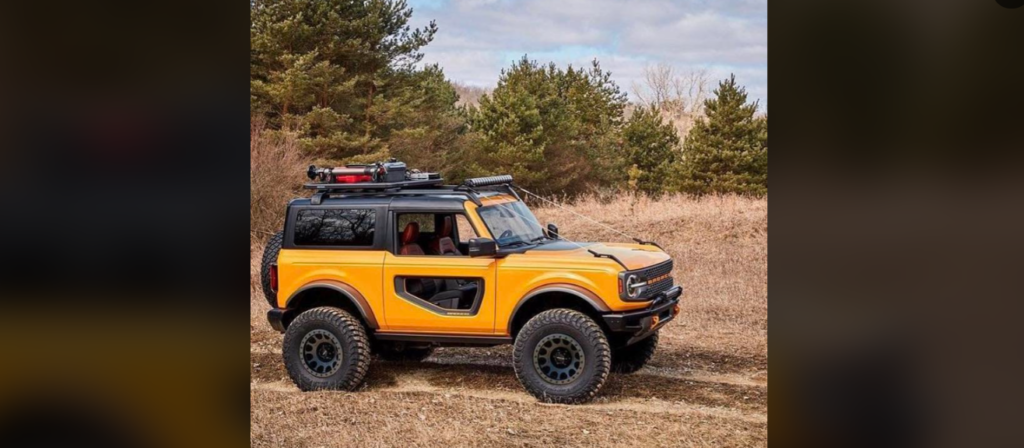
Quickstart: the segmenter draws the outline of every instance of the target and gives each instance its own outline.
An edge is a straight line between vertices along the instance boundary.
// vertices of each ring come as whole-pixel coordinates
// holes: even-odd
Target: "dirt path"
[[[288,415],[283,426],[272,424],[253,424],[253,446],[274,445],[275,435],[310,446],[345,446],[352,443],[386,446],[400,445],[427,446],[472,446],[481,431],[496,446],[533,446],[514,436],[534,435],[525,439],[612,447],[633,439],[657,446],[748,446],[767,442],[767,380],[762,371],[704,371],[656,364],[631,375],[612,375],[598,398],[588,405],[572,406],[540,403],[521,389],[505,356],[478,350],[442,350],[421,363],[373,362],[365,385],[356,393],[330,392],[303,393],[294,386],[281,365],[279,350],[254,345],[251,350],[251,390],[254,420],[270,415]],[[457,432],[472,428],[466,439],[446,437],[436,440],[437,432],[426,432],[420,427]],[[332,428],[344,436],[322,438],[324,428]],[[297,415],[307,416],[311,410],[319,415],[306,424]],[[355,425],[364,417],[374,422],[368,428]],[[403,427],[398,433],[389,432],[397,426]]]

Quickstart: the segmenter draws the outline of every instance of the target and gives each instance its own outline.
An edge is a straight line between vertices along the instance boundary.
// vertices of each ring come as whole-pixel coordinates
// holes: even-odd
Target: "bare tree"
[[[479,104],[480,97],[489,93],[493,89],[468,85],[457,81],[451,83],[459,96],[459,99],[456,105],[466,105],[466,104],[475,106]]]
[[[696,116],[703,114],[704,101],[707,99],[709,77],[706,69],[690,70],[684,75],[677,77],[673,85],[676,97],[680,99],[682,110],[689,115]]]
[[[637,102],[645,106],[661,109],[665,109],[672,100],[673,94],[673,81],[675,77],[674,68],[665,64],[659,64],[655,66],[647,65],[644,69],[644,78],[643,83],[633,82],[632,88],[633,92],[637,99]]]
[[[644,77],[642,82],[635,82],[631,85],[636,102],[645,106],[657,108],[665,117],[672,121],[681,137],[685,138],[695,119],[703,114],[703,104],[708,95],[709,76],[706,69],[697,69],[681,72],[668,64],[660,63],[654,66],[649,65],[644,68]]]

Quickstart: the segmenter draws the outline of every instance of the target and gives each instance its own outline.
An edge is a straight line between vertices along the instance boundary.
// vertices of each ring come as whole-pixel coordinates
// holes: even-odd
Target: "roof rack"
[[[502,187],[507,188],[508,192],[519,200],[522,200],[511,187],[512,177],[507,175],[466,179],[462,185],[443,185],[443,179],[413,180],[395,182],[377,183],[366,182],[360,183],[304,183],[304,188],[317,190],[310,199],[313,205],[320,205],[323,199],[332,194],[344,194],[348,196],[377,195],[390,192],[406,195],[426,196],[431,195],[464,195],[478,206],[482,205],[477,188]]]

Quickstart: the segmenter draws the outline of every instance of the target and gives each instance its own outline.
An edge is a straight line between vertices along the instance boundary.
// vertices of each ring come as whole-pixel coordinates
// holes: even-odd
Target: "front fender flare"
[[[588,289],[573,284],[565,283],[554,283],[541,286],[534,289],[525,294],[518,302],[509,317],[506,328],[511,332],[512,324],[521,308],[533,298],[545,293],[555,292],[566,293],[577,297],[583,300],[596,310],[603,313],[612,311],[601,298]]]

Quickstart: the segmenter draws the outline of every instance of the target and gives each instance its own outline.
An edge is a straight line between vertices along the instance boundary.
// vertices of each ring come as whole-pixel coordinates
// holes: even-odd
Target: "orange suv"
[[[679,313],[678,301],[683,289],[672,280],[673,259],[653,243],[622,244],[572,242],[562,238],[552,223],[543,228],[513,188],[510,175],[471,179],[458,186],[444,185],[437,177],[387,179],[380,176],[342,179],[328,170],[323,182],[306,184],[317,192],[310,198],[293,199],[287,206],[285,229],[270,239],[263,258],[262,281],[264,294],[272,307],[267,316],[273,328],[284,333],[283,359],[290,376],[302,390],[358,388],[368,370],[371,353],[385,359],[422,360],[437,346],[491,346],[514,343],[512,363],[523,387],[542,401],[581,404],[596,396],[611,371],[629,373],[640,369],[655,353],[659,330]]]

